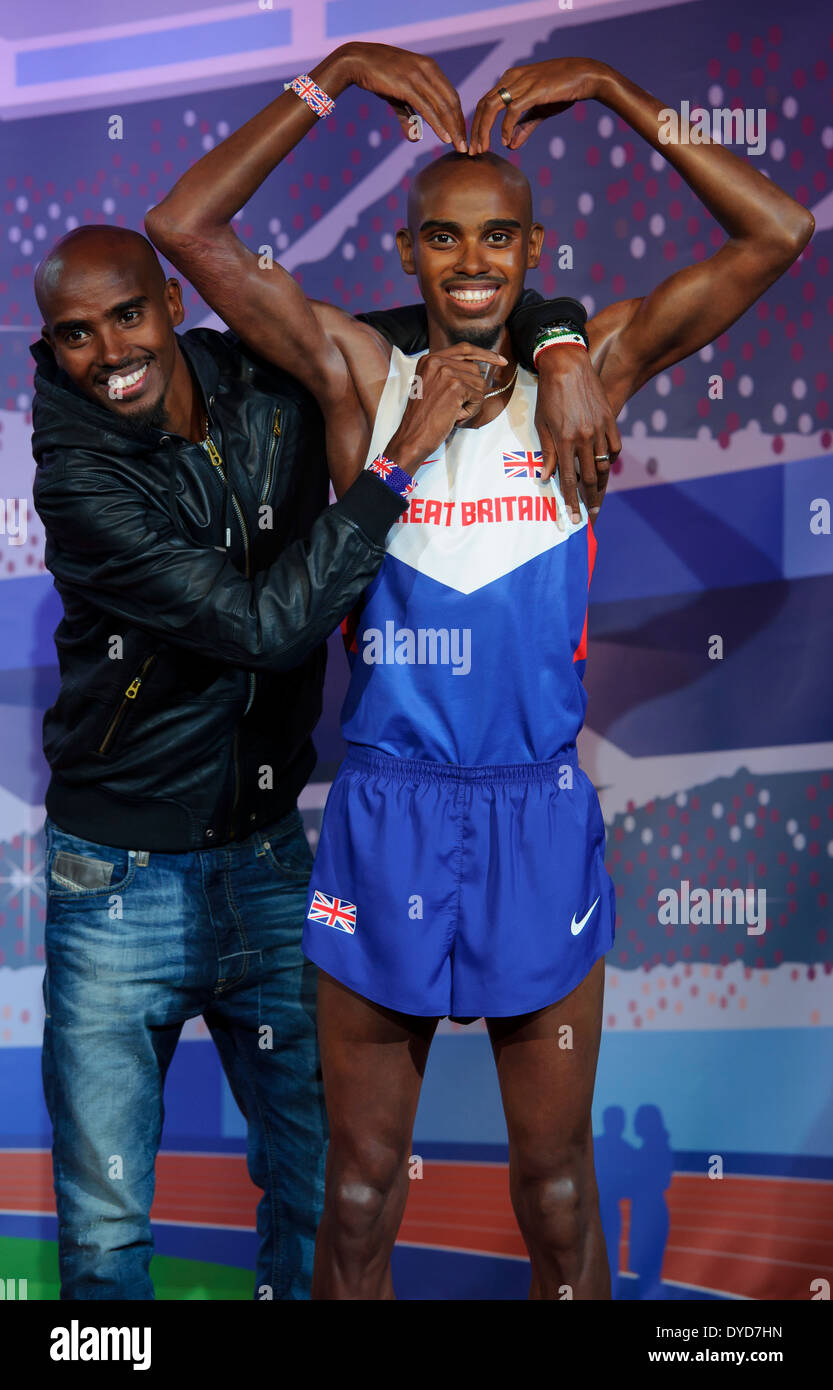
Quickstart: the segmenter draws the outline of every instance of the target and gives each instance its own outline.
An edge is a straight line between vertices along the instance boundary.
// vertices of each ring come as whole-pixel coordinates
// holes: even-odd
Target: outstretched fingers
[[[503,112],[501,136],[504,144],[509,145],[516,126],[531,103],[529,96],[533,87],[533,79],[521,69],[511,68],[506,71],[495,85],[481,97],[475,110],[468,147],[469,153],[473,155],[483,153],[489,149],[492,128],[498,115]],[[510,96],[507,102],[502,92]]]
[[[465,118],[458,92],[433,59],[424,57],[417,60],[412,73],[413,98],[410,102],[414,112],[424,119],[444,143],[453,144],[460,154],[467,152],[467,139]]]

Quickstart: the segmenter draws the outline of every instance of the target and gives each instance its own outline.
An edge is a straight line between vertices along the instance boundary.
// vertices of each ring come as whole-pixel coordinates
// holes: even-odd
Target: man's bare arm
[[[145,226],[152,241],[181,270],[223,320],[266,359],[287,370],[313,392],[323,409],[327,426],[328,459],[337,488],[359,467],[387,371],[390,349],[378,333],[331,306],[310,303],[293,277],[277,263],[265,264],[241,242],[231,226],[232,218],[319,119],[293,91],[286,91],[188,171],[161,203],[147,214]],[[457,94],[433,60],[382,45],[344,45],[309,74],[334,99],[351,84],[368,85],[389,99],[406,131],[409,106],[420,112],[442,138],[465,150],[465,128]]]
[[[664,143],[661,138],[663,103],[606,64],[585,58],[565,58],[508,70],[479,104],[472,125],[470,149],[486,148],[494,117],[505,109],[496,88],[506,86],[514,98],[504,117],[503,134],[512,150],[520,147],[543,118],[561,112],[578,100],[597,99],[622,118],[669,161],[726,231],[729,238],[711,258],[673,273],[644,298],[621,301],[600,312],[587,324],[592,356],[614,413],[652,377],[715,339],[732,324],[791,266],[813,234],[813,215],[746,161],[718,143]]]
[[[292,372],[326,405],[344,389],[344,368],[339,345],[355,337],[360,354],[381,337],[331,305],[310,302],[292,276],[273,260],[270,265],[239,241],[231,221],[319,119],[293,91],[284,92],[183,174],[166,198],[146,215],[146,229],[153,243],[173,260],[225,322],[270,361]],[[427,118],[441,130],[452,121],[459,97],[433,62],[383,45],[345,45],[313,68],[309,75],[335,99],[354,83],[401,94],[424,106]],[[425,91],[433,81],[441,95],[432,99],[444,112],[439,117]],[[457,138],[466,143],[461,111]],[[418,72],[419,62],[427,68],[423,75]]]

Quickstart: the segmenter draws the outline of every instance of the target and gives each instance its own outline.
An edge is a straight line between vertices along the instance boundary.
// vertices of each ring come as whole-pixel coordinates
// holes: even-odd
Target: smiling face
[[[166,401],[180,364],[175,328],[184,319],[179,282],[167,279],[150,244],[140,234],[116,228],[81,228],[61,240],[37,270],[35,290],[44,320],[43,335],[53,350],[57,362],[83,394],[138,427],[165,427],[168,418]]]
[[[501,336],[503,326],[522,293],[526,270],[538,265],[544,234],[543,226],[532,221],[530,188],[524,175],[510,162],[495,155],[475,156],[448,154],[425,168],[414,182],[408,200],[408,228],[396,234],[404,271],[417,277],[426,306],[432,351],[464,340],[491,348]]]

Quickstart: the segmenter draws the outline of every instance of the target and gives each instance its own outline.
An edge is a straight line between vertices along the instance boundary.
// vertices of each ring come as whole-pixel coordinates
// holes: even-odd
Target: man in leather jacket
[[[44,320],[43,339],[33,347],[37,368],[34,408],[35,505],[47,531],[46,558],[65,610],[56,634],[61,692],[44,719],[44,748],[52,773],[46,800],[47,878],[44,1087],[53,1127],[62,1298],[152,1298],[150,1210],[162,1124],[164,1079],[185,1019],[203,1014],[248,1127],[248,1171],[263,1193],[258,1209],[257,1298],[307,1299],[322,1200],[326,1123],[315,1034],[314,971],[300,950],[311,855],[296,802],[316,763],[311,734],[321,712],[327,637],[374,577],[384,556],[384,536],[407,504],[368,470],[331,507],[322,415],[306,390],[228,335],[205,329],[174,333],[184,318],[179,283],[166,278],[150,244],[136,232],[84,227],[64,238],[39,267],[35,288]],[[421,328],[405,310],[397,329],[406,342]],[[398,317],[384,313],[378,327],[393,337]]]

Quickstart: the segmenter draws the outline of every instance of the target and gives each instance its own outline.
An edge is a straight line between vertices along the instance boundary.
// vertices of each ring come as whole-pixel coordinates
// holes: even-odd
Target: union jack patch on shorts
[[[316,890],[308,914],[308,919],[322,923],[349,934],[354,934],[356,929],[356,905],[337,897],[333,897]]]

